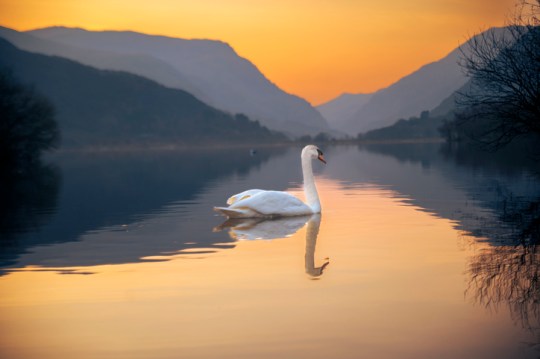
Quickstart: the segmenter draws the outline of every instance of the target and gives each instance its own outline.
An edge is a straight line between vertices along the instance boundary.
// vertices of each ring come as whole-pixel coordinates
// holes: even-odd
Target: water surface
[[[512,163],[488,163],[447,155],[437,145],[361,146],[323,148],[329,165],[315,164],[317,184],[323,208],[323,215],[280,220],[227,222],[211,210],[214,205],[223,205],[228,196],[249,188],[285,189],[302,198],[298,148],[259,149],[255,155],[246,150],[71,154],[58,155],[18,185],[5,205],[0,256],[0,356],[8,358],[320,358],[535,358],[539,357],[538,210],[540,187],[533,171]]]

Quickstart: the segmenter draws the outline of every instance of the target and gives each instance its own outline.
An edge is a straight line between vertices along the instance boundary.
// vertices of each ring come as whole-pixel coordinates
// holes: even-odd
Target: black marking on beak
[[[321,150],[317,149],[318,155],[318,159],[325,164],[327,163],[325,159],[324,160],[323,152]]]

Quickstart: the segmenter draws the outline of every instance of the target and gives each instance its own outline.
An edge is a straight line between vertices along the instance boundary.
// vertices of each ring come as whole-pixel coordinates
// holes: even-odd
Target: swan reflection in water
[[[305,270],[308,275],[313,278],[320,277],[325,269],[329,263],[328,257],[320,267],[315,267],[315,254],[316,244],[320,226],[321,218],[320,213],[306,216],[284,217],[275,219],[259,218],[230,218],[220,225],[214,228],[214,231],[228,230],[231,238],[238,240],[250,240],[273,239],[289,237],[294,234],[307,223],[306,235],[305,264]]]

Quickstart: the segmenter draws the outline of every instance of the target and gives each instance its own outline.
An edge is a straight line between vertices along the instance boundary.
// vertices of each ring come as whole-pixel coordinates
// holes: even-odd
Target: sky
[[[254,0],[154,0],[150,1],[116,0],[0,0],[0,25],[21,31],[51,26],[81,27],[90,30],[131,30],[144,33],[191,39],[213,39],[228,42],[239,55],[248,59],[271,81],[287,92],[304,98],[315,106],[344,93],[369,93],[388,86],[426,64],[442,58],[474,34],[493,26],[503,26],[511,14],[516,0]]]

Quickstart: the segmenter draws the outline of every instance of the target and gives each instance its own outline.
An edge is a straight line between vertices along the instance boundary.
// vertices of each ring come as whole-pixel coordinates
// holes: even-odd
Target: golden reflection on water
[[[457,245],[458,234],[450,220],[437,218],[396,198],[391,191],[371,186],[347,187],[335,181],[319,178],[318,185],[323,205],[323,216],[311,218],[288,238],[238,241],[236,248],[197,255],[198,260],[186,260],[190,254],[175,255],[165,261],[73,268],[69,275],[29,268],[0,277],[0,353],[7,358],[357,358],[421,358],[448,357],[491,358],[509,353],[515,354],[522,334],[505,313],[494,314],[468,303],[464,298],[467,283],[464,274],[474,249]]]

